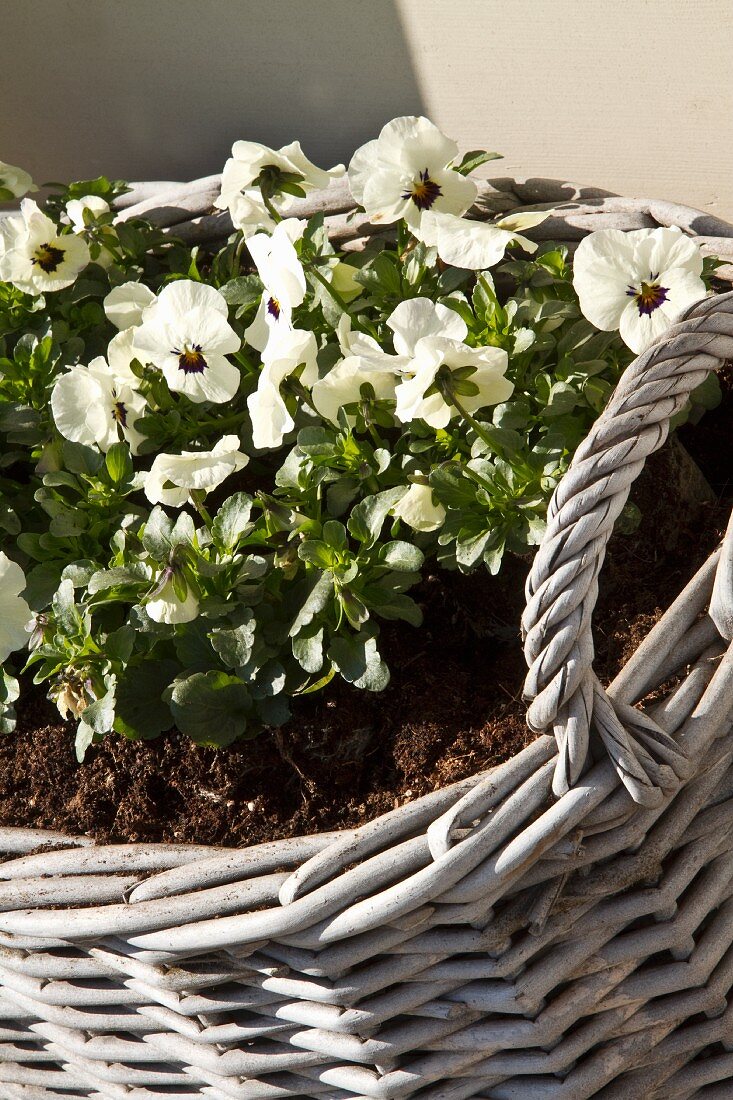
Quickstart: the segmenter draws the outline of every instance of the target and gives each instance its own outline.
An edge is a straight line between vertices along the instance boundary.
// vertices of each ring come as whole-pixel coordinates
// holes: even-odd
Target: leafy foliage
[[[386,321],[399,302],[423,297],[456,313],[465,323],[469,348],[499,348],[507,353],[511,398],[435,429],[419,418],[400,425],[370,385],[331,422],[317,415],[297,371],[280,390],[295,425],[276,450],[255,452],[248,403],[263,369],[259,354],[243,340],[264,292],[238,232],[214,256],[187,249],[138,219],[119,223],[103,213],[85,224],[93,261],[71,287],[35,297],[0,282],[0,525],[7,548],[27,573],[26,599],[37,617],[27,667],[66,714],[78,719],[77,754],[112,729],[130,738],[152,738],[174,725],[202,745],[225,745],[289,718],[288,699],[323,688],[336,674],[363,690],[381,691],[390,675],[378,648],[380,620],[422,621],[419,606],[410,594],[426,561],[465,572],[484,566],[496,574],[506,553],[525,554],[541,540],[548,498],[631,357],[616,333],[598,332],[581,316],[565,248],[546,245],[529,260],[514,253],[490,275],[448,267],[400,226],[392,243],[373,243],[347,261],[352,285],[348,299],[325,288],[337,260],[319,216],[311,219],[297,247],[309,289],[292,322],[315,336],[321,378],[343,357],[336,330],[348,308],[350,328],[392,353],[394,336]],[[132,280],[155,290],[181,277],[220,288],[243,348],[232,357],[242,373],[239,391],[227,404],[196,403],[167,387],[159,370],[134,360],[131,367],[148,407],[135,426],[145,438],[136,456],[122,439],[105,453],[60,435],[49,404],[55,383],[68,369],[105,354],[115,332],[102,305],[111,289]],[[142,490],[155,454],[209,449],[226,433],[237,435],[250,464],[207,498],[193,492],[184,508],[151,507]],[[433,530],[414,530],[395,511],[412,484],[429,485],[444,518]],[[68,200],[92,194],[111,201],[125,186],[102,178],[60,189],[46,202],[46,212],[58,220]],[[168,585],[178,601],[196,600],[197,613],[187,621],[159,622],[146,609]],[[11,730],[18,682],[6,671],[0,681],[0,732]],[[267,201],[275,190],[302,195],[298,178],[281,175],[260,180]],[[456,169],[464,175],[494,155],[474,151]],[[477,392],[469,373],[454,382],[456,398]],[[706,383],[698,405],[715,402],[715,383]]]

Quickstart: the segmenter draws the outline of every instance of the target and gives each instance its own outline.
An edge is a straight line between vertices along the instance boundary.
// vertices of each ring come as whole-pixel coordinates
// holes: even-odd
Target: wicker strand
[[[664,792],[689,774],[689,767],[674,740],[655,722],[614,701],[604,690],[591,670],[594,653],[590,617],[597,595],[597,578],[614,524],[646,457],[665,443],[671,417],[682,408],[693,389],[715,368],[733,355],[733,297],[731,293],[693,307],[686,318],[630,365],[607,407],[579,449],[549,508],[547,534],[535,559],[527,585],[527,606],[522,621],[529,672],[525,686],[529,724],[539,732],[553,728],[560,752],[552,790],[560,796],[578,781],[589,761],[591,731],[596,731],[634,801],[649,807],[661,804]],[[730,540],[726,540],[723,568],[730,562]],[[719,570],[718,593],[726,591],[725,578]],[[717,597],[717,614],[724,616],[722,594]],[[696,353],[683,360],[684,350],[693,346]]]
[[[562,242],[572,250],[587,233],[606,228],[629,230],[676,225],[698,240],[705,255],[718,257],[724,262],[717,274],[723,282],[733,283],[733,226],[723,220],[684,205],[656,200],[616,196],[611,192],[566,181],[541,178],[499,178],[479,182],[479,194],[469,216],[481,219],[528,210],[551,209],[553,214],[544,222],[524,233],[533,240]],[[234,230],[228,211],[216,211],[213,205],[220,192],[221,176],[215,175],[185,183],[135,183],[115,204],[122,220],[142,216],[190,245],[219,247]],[[322,212],[333,242],[349,249],[360,249],[373,235],[385,232],[383,227],[371,225],[365,215],[356,213],[346,180],[339,180],[322,191],[313,191],[303,199],[292,201],[287,216],[306,218]]]

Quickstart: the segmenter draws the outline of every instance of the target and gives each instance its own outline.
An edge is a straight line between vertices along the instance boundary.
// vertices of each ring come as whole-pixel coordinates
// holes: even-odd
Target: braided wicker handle
[[[578,449],[549,506],[547,529],[527,582],[527,606],[521,622],[529,671],[525,684],[529,726],[537,732],[553,731],[560,751],[552,789],[559,797],[578,781],[600,740],[634,801],[649,807],[660,805],[665,793],[690,773],[690,765],[675,741],[644,713],[609,696],[593,671],[592,612],[598,595],[598,577],[613,526],[648,455],[660,448],[666,439],[671,418],[681,410],[691,392],[725,360],[733,358],[733,292],[702,301],[629,366],[601,417]]]

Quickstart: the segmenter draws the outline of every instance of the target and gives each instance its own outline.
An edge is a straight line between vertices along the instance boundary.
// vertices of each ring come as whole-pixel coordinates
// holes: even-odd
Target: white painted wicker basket
[[[629,368],[607,409],[579,450],[551,505],[547,534],[533,564],[524,619],[531,726],[546,733],[512,760],[355,829],[233,850],[171,845],[102,845],[34,830],[0,829],[0,911],[0,1094],[14,1100],[97,1097],[131,1100],[274,1100],[281,1097],[536,1100],[730,1098],[733,1073],[733,763],[733,529],[606,690],[594,676],[591,617],[607,540],[644,461],[666,438],[669,420],[712,369],[733,356],[733,292],[703,302]],[[682,208],[595,197],[594,213],[560,210],[542,235],[569,240],[601,218],[631,228],[668,219],[713,239],[711,250],[733,256],[733,228]],[[159,190],[124,211],[147,212],[189,240],[226,236],[225,215],[207,215],[211,189],[192,184],[167,197]],[[341,198],[340,226],[356,241]]]

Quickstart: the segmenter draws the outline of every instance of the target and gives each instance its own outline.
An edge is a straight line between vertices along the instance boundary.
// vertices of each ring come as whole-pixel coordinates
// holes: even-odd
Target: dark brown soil
[[[393,673],[388,691],[374,696],[338,683],[323,696],[300,700],[294,719],[276,736],[269,733],[221,751],[201,749],[176,733],[152,742],[131,743],[114,734],[88,753],[82,766],[74,758],[72,725],[64,724],[38,688],[27,692],[21,706],[18,732],[0,742],[0,824],[58,829],[110,841],[197,841],[210,844],[235,845],[358,824],[415,797],[509,757],[530,740],[520,696],[525,669],[518,632],[528,562],[513,559],[496,579],[481,571],[469,577],[442,572],[429,575],[415,594],[425,612],[425,626],[418,631],[401,624],[383,628],[383,648]],[[695,427],[688,426],[679,434],[714,489],[714,499],[697,509],[681,510],[675,484],[675,458],[669,447],[651,459],[632,496],[642,513],[642,524],[633,534],[614,533],[604,571],[596,619],[597,668],[602,679],[609,679],[716,544],[725,528],[733,494],[729,478],[733,416],[733,375],[728,372],[724,404]]]

